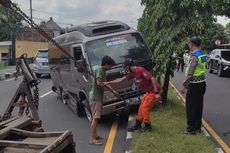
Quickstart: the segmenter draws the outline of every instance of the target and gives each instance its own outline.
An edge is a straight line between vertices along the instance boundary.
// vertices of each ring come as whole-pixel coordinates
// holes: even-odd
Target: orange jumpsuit
[[[150,117],[150,113],[151,109],[154,105],[156,103],[156,99],[153,86],[152,83],[152,79],[151,81],[152,76],[147,70],[142,67],[137,66],[135,72],[128,75],[126,78],[129,80],[132,78],[136,79],[135,80],[139,85],[142,90],[146,91],[146,92],[143,97],[140,105],[138,111],[138,115],[137,113],[136,119],[140,121],[144,121],[144,123],[151,123]],[[157,88],[159,95],[161,92],[161,88],[160,84],[156,83]]]

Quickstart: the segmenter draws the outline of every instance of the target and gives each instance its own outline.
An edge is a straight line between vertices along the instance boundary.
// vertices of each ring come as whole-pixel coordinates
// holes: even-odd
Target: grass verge
[[[181,101],[177,98],[176,94],[170,86],[168,100],[168,104],[157,107],[152,111],[151,116],[153,128],[153,131],[148,133],[142,133],[138,132],[134,133],[133,141],[132,145],[132,149],[134,153],[215,153],[217,152],[215,148],[213,143],[209,140],[202,134],[192,135],[187,135],[183,134],[184,130],[186,126],[186,120],[185,109]]]

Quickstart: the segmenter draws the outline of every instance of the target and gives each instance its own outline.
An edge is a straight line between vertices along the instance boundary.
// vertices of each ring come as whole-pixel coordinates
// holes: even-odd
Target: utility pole
[[[30,0],[30,12],[31,22],[32,20],[32,0]]]
[[[16,63],[16,44],[15,46],[16,42],[16,35],[17,29],[15,25],[14,24],[11,28],[11,38],[12,44],[11,51],[10,55],[11,59],[9,64],[11,65],[15,65]]]

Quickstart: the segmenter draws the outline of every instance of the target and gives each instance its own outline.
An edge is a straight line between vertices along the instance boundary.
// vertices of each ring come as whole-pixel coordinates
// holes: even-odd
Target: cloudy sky
[[[61,27],[65,27],[70,26],[70,24],[76,25],[89,22],[96,21],[106,20],[110,19],[122,21],[135,28],[136,28],[137,24],[137,19],[142,16],[142,12],[144,8],[140,4],[140,0],[32,0],[33,18],[36,23],[39,23],[43,20],[48,21],[50,17],[53,17],[54,21],[58,23]],[[16,3],[17,3],[22,10],[28,15],[30,15],[29,8],[30,10],[30,0],[11,0]],[[229,22],[230,20],[223,17],[218,17],[218,22],[224,25]]]
[[[123,21],[133,27],[136,28],[137,23],[137,19],[142,16],[143,7],[139,4],[141,0],[32,0],[33,15],[33,19],[38,23],[42,20],[48,20],[52,16],[55,22],[57,22],[61,27],[65,27],[71,24],[76,25],[89,22],[102,20],[106,20],[110,19]],[[30,15],[29,9],[30,7],[30,0],[11,0],[16,3],[17,3],[22,10],[28,15]]]

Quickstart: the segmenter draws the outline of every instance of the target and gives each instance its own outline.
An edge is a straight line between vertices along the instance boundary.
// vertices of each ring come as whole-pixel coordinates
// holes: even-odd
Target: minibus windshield
[[[86,50],[88,55],[89,61],[92,67],[101,65],[101,59],[106,55],[111,56],[117,64],[120,64],[124,62],[126,58],[131,58],[134,60],[145,59],[149,59],[150,57],[148,49],[141,36],[137,33],[132,33],[130,34],[125,34],[108,37],[91,41],[86,43]]]

